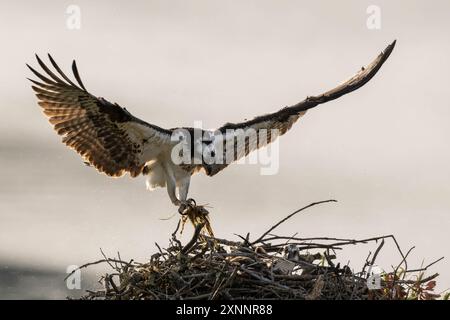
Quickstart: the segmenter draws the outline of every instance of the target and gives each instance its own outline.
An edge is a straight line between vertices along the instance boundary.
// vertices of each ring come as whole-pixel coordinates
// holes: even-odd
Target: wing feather
[[[72,69],[75,77],[78,83],[81,87],[82,88],[86,91],[87,91],[84,86],[84,84],[83,84],[76,65],[76,61],[74,60],[72,64]]]
[[[133,178],[141,173],[146,162],[152,160],[158,152],[149,152],[161,149],[166,144],[170,143],[171,130],[166,130],[154,125],[149,124],[133,116],[125,109],[102,98],[97,98],[89,93],[81,80],[75,60],[72,65],[72,70],[78,85],[71,81],[62,71],[49,54],[49,59],[56,72],[54,72],[36,55],[37,60],[45,75],[28,66],[35,76],[43,82],[28,79],[33,83],[32,87],[38,99],[38,103],[58,134],[63,136],[62,142],[77,151],[82,157],[99,171],[111,176],[121,176],[128,171]]]
[[[49,53],[48,56],[48,57],[52,65],[55,69],[67,83],[69,83],[72,87],[77,88],[79,89],[77,85],[72,82],[64,73],[56,63],[55,61]],[[86,89],[85,91],[87,91]]]
[[[212,165],[207,172],[208,175],[213,176],[225,168],[232,162],[246,156],[251,152],[274,141],[277,137],[286,133],[300,117],[304,115],[306,111],[321,104],[334,100],[361,87],[371,80],[388,58],[395,47],[396,41],[394,41],[372,62],[366,67],[364,67],[352,77],[335,88],[320,95],[309,97],[295,105],[285,108],[273,113],[257,117],[251,120],[239,123],[227,123],[218,129],[221,137],[225,137],[223,140],[224,159],[232,160],[221,164]],[[253,130],[256,134],[256,140],[246,133]]]

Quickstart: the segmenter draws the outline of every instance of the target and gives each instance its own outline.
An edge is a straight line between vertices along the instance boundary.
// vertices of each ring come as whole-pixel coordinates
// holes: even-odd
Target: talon
[[[187,215],[187,205],[184,203],[182,203],[179,207],[178,211],[180,215]]]
[[[178,212],[182,215],[187,215],[188,208],[189,209],[193,210],[192,209],[196,208],[196,203],[194,199],[190,198],[185,201],[181,201],[181,203],[179,207]]]

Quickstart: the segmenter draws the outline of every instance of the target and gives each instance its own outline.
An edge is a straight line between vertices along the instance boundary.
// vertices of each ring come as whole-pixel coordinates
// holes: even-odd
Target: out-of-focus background
[[[193,178],[190,195],[201,203],[208,203],[217,237],[234,238],[233,233],[258,235],[290,212],[314,201],[336,198],[340,202],[317,207],[279,227],[278,233],[353,238],[394,234],[405,250],[415,245],[409,264],[419,266],[441,256],[449,256],[450,200],[450,106],[447,98],[450,64],[449,20],[450,2],[446,1],[286,1],[95,1],[0,1],[0,37],[2,44],[0,67],[0,298],[61,298],[79,295],[80,290],[68,290],[63,279],[67,266],[101,259],[100,248],[111,257],[119,251],[124,259],[146,260],[155,250],[155,241],[164,246],[178,219],[161,220],[176,213],[163,188],[151,193],[145,189],[143,178],[110,179],[83,165],[78,155],[64,146],[42,114],[26,78],[32,76],[24,63],[37,65],[33,55],[50,53],[69,74],[71,59],[77,59],[81,75],[90,92],[120,104],[142,119],[163,127],[190,126],[199,119],[206,128],[213,128],[229,121],[238,121],[275,110],[331,88],[369,62],[392,40],[398,39],[397,47],[378,75],[365,87],[350,95],[310,111],[280,142],[280,169],[277,175],[262,176],[257,165],[233,165],[212,179],[199,174]],[[401,261],[394,245],[387,243],[377,262],[384,269]],[[372,247],[368,246],[344,252],[341,257],[357,268]],[[440,291],[450,287],[449,261],[445,260],[430,270],[443,273],[438,281]],[[367,21],[373,13],[371,4],[380,8],[381,29],[368,28]],[[90,273],[82,272],[83,289],[92,286],[96,268]],[[73,29],[73,9],[76,5],[82,15],[80,29]]]

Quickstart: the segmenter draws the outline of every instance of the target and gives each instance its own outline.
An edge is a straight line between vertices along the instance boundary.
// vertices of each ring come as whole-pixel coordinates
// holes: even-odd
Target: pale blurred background
[[[0,65],[0,298],[60,298],[81,293],[67,290],[63,279],[67,265],[78,265],[101,258],[99,247],[112,256],[119,250],[124,259],[146,260],[155,250],[154,241],[164,246],[178,219],[162,220],[176,212],[163,188],[151,193],[146,190],[143,178],[110,179],[83,165],[78,155],[64,146],[41,112],[26,77],[32,76],[24,63],[37,65],[33,55],[50,53],[69,74],[71,59],[77,59],[82,79],[90,92],[120,104],[142,119],[164,127],[191,126],[198,119],[208,128],[273,111],[333,87],[370,61],[392,40],[398,39],[397,47],[378,75],[365,87],[350,95],[311,111],[280,142],[280,171],[274,176],[262,176],[257,165],[234,165],[212,179],[202,175],[193,177],[190,195],[201,203],[209,203],[216,236],[235,239],[233,233],[259,235],[287,214],[311,202],[333,198],[340,202],[314,208],[281,226],[276,233],[353,238],[394,234],[404,250],[416,245],[409,261],[416,268],[444,255],[448,258],[429,271],[440,272],[439,291],[450,287],[449,257],[450,199],[450,107],[447,96],[450,85],[449,1],[260,1],[80,1],[2,1],[0,5],[0,38],[2,42]],[[358,268],[373,244],[341,252],[341,261]],[[388,269],[401,260],[392,243],[387,243],[378,260],[380,266]],[[381,9],[381,30],[368,30],[366,9],[375,4]],[[77,5],[81,10],[81,29],[71,30],[66,26],[68,5]],[[83,273],[83,288],[90,287],[100,268],[94,269],[91,274]]]

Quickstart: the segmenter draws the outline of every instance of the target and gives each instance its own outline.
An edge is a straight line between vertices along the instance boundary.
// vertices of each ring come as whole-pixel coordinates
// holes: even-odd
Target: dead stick
[[[201,231],[203,228],[205,224],[206,223],[201,223],[197,225],[196,225],[194,234],[192,238],[189,242],[181,251],[182,254],[187,254],[197,241]]]
[[[65,282],[67,279],[68,278],[78,270],[94,265],[107,262],[108,264],[111,262],[127,263],[125,261],[117,260],[118,259],[106,258],[108,259],[103,259],[93,262],[87,263],[75,269],[67,275],[64,279]]]
[[[375,252],[371,260],[370,264],[372,267],[375,263],[377,257],[380,251],[384,245],[385,242],[384,239],[383,239],[378,247]]]
[[[311,207],[321,204],[331,202],[337,202],[337,200],[331,200],[328,200],[311,203],[311,204],[304,207],[290,214],[286,217],[273,226],[260,237],[256,240],[251,243],[251,245],[253,245],[257,243],[262,241],[266,235],[267,235],[276,228],[283,223],[289,219],[296,214],[305,210]]]

